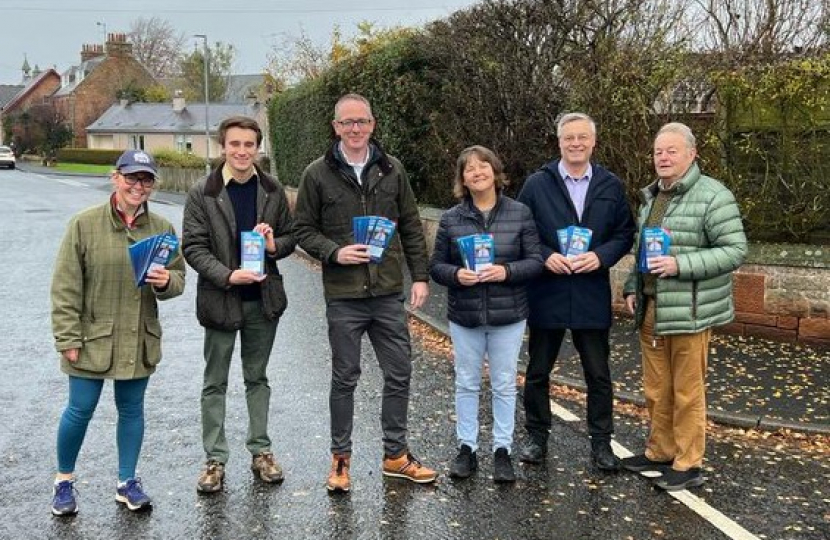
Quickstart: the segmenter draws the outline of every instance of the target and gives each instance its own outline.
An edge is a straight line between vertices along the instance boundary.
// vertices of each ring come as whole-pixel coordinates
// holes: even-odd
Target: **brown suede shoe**
[[[331,469],[326,484],[326,488],[331,492],[350,492],[350,476],[349,472],[350,466],[350,456],[347,454],[333,454]]]
[[[409,452],[405,452],[399,456],[395,457],[385,456],[383,462],[383,468],[382,472],[384,476],[394,477],[407,479],[417,483],[430,483],[435,481],[439,473],[425,466]]]
[[[253,456],[252,460],[251,469],[256,476],[264,482],[269,483],[281,483],[284,479],[284,475],[282,469],[271,452],[265,451]]]
[[[224,464],[210,458],[207,462],[197,481],[197,491],[201,493],[214,493],[222,490],[224,483]]]

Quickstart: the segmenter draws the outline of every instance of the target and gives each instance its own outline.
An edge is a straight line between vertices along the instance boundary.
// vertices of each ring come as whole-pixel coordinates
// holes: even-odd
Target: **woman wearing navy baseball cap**
[[[105,379],[112,380],[117,411],[118,481],[115,498],[133,511],[150,508],[151,500],[144,492],[136,471],[144,433],[144,397],[149,379],[161,358],[161,332],[157,302],[181,295],[185,282],[185,263],[180,253],[176,253],[168,266],[148,271],[146,285],[137,289],[128,251],[129,245],[160,233],[175,233],[173,226],[164,218],[149,211],[148,200],[157,182],[157,166],[151,155],[139,150],[128,150],[119,157],[111,177],[114,189],[107,201],[77,213],[70,221],[57,257],[51,286],[52,324],[56,349],[60,354],[60,369],[68,375],[68,401],[60,420],[57,436],[58,471],[53,490],[52,513],[59,516],[75,515],[78,509],[74,485],[76,461],[90,421],[96,409]]]

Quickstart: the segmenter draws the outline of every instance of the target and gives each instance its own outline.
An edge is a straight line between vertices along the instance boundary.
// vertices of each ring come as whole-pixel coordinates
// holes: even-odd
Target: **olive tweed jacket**
[[[166,232],[175,234],[173,226],[165,219],[147,210],[135,220],[135,228],[129,230],[115,212],[111,202],[103,204],[84,210],[71,219],[59,250],[51,283],[52,327],[57,351],[80,348],[78,362],[71,362],[61,357],[61,370],[67,374],[87,378],[135,379],[150,376],[161,359],[161,343],[162,331],[158,316],[157,299],[165,300],[182,294],[185,284],[185,262],[178,252],[169,266],[170,280],[166,290],[160,291],[147,284],[137,289],[127,247],[147,237]]]

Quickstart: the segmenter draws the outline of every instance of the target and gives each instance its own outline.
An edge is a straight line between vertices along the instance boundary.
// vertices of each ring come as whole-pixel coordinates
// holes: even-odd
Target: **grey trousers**
[[[351,453],[354,409],[354,393],[361,374],[361,338],[366,332],[375,351],[384,380],[382,397],[381,418],[384,451],[387,456],[397,456],[407,450],[407,418],[411,372],[411,352],[410,341],[402,295],[391,295],[364,299],[328,300],[327,313],[329,339],[332,352],[332,375],[329,401],[331,420],[331,451],[336,454]]]

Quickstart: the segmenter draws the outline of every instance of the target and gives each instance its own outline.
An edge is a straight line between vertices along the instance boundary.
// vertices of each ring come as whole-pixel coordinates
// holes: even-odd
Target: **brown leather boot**
[[[350,466],[350,455],[346,454],[334,454],[332,458],[331,470],[328,476],[326,487],[330,492],[349,492],[351,487],[349,470]]]

